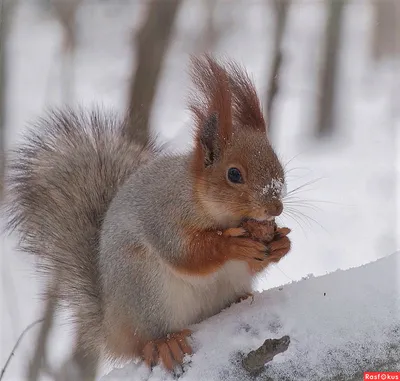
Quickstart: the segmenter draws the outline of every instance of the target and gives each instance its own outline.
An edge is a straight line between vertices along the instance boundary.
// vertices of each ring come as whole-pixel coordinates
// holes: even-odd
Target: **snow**
[[[384,322],[369,302],[368,295],[387,311],[396,295],[394,271],[397,254],[363,268],[287,285],[310,274],[317,276],[366,264],[394,253],[400,246],[400,203],[398,199],[400,183],[400,118],[395,100],[400,99],[397,61],[373,65],[370,60],[370,32],[373,21],[371,2],[356,1],[346,6],[345,40],[341,51],[340,92],[337,108],[338,132],[330,139],[315,141],[312,133],[314,104],[319,95],[316,83],[324,22],[324,3],[298,0],[291,7],[284,47],[284,71],[275,111],[271,119],[271,139],[287,169],[288,193],[301,186],[286,204],[286,213],[278,222],[291,228],[292,252],[260,278],[255,287],[260,291],[283,285],[283,290],[270,290],[258,297],[252,306],[245,302],[200,325],[193,339],[199,346],[186,377],[195,377],[196,372],[206,372],[202,358],[207,358],[212,373],[229,363],[227,355],[218,350],[217,345],[229,340],[229,350],[255,348],[267,337],[289,334],[293,340],[288,352],[277,357],[277,361],[303,354],[306,347],[311,350],[310,365],[329,367],[329,360],[322,361],[315,348],[329,350],[318,343],[324,339],[334,350],[347,335],[367,344],[366,336],[357,338],[357,332],[376,332],[375,325],[390,330],[390,314]],[[132,33],[139,25],[146,3],[133,0],[85,1],[78,18],[80,38],[75,59],[75,103],[87,105],[98,104],[124,111],[131,65],[136,61],[132,49]],[[13,147],[25,125],[40,115],[47,107],[61,104],[60,50],[61,32],[59,25],[49,14],[38,10],[35,1],[20,1],[8,46],[10,63],[7,126],[7,145]],[[187,63],[189,53],[196,53],[205,20],[204,6],[196,0],[186,0],[181,10],[157,95],[152,124],[161,141],[171,141],[171,149],[182,149],[190,145],[190,118],[184,107],[188,89]],[[271,42],[265,35],[272,35],[274,26],[272,12],[263,1],[236,0],[234,5],[225,1],[218,2],[216,17],[225,30],[213,51],[240,61],[251,74],[262,96],[267,87]],[[0,365],[4,363],[20,332],[40,315],[42,308],[40,301],[42,283],[33,273],[34,259],[15,251],[15,238],[1,236],[1,258]],[[69,350],[73,337],[68,321],[59,318],[49,343],[51,364],[58,367]],[[5,375],[4,381],[23,380],[38,329],[27,334]],[[341,287],[347,274],[366,272],[371,277],[369,284],[360,274],[347,288]],[[253,336],[239,327],[241,323],[250,324],[260,331]],[[327,281],[326,298],[320,295]],[[308,303],[315,314],[306,314]],[[276,316],[280,317],[282,327],[276,325]],[[159,368],[152,377],[163,374]],[[227,325],[217,324],[222,318]],[[355,296],[349,290],[358,290]],[[371,315],[371,321],[362,317]],[[358,308],[350,309],[355,302]],[[365,313],[354,314],[359,309]],[[363,287],[368,293],[360,293]]]
[[[275,195],[279,197],[283,197],[286,196],[286,186],[282,179],[272,179],[271,183],[267,185],[262,188],[262,194],[264,195],[270,193]]]
[[[291,342],[287,351],[276,356],[257,379],[264,380],[270,377],[274,380],[313,381],[341,379],[351,380],[365,371],[389,370],[400,371],[400,362],[398,356],[400,337],[400,296],[398,288],[398,270],[400,263],[400,252],[369,264],[345,271],[340,270],[324,276],[310,278],[256,294],[253,302],[249,299],[231,307],[193,328],[192,342],[195,352],[184,366],[184,373],[179,379],[183,381],[236,381],[255,380],[240,367],[241,355],[257,348],[268,338],[278,338],[289,334]],[[143,364],[130,364],[123,369],[114,370],[101,381],[157,381],[174,379],[159,366],[150,374]]]

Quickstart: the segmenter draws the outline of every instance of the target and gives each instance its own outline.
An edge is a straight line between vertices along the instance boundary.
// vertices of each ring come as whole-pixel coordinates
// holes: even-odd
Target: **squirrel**
[[[194,145],[189,152],[177,154],[159,152],[152,143],[141,145],[127,138],[125,121],[100,111],[55,110],[41,119],[18,148],[9,168],[8,228],[20,234],[20,249],[36,255],[49,280],[47,293],[70,308],[80,332],[79,344],[88,353],[113,359],[143,359],[150,367],[159,364],[170,370],[183,363],[185,355],[192,354],[190,325],[200,322],[250,294],[254,277],[272,263],[277,262],[290,251],[289,229],[275,226],[271,240],[253,239],[243,223],[249,221],[274,223],[274,218],[282,213],[286,186],[284,170],[268,139],[267,128],[255,87],[247,72],[235,62],[221,62],[208,55],[192,58],[191,75],[195,90],[190,98],[189,107],[194,117]]]

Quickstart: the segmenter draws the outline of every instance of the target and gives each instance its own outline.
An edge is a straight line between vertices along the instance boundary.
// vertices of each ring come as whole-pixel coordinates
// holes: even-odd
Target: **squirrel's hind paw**
[[[241,303],[243,301],[249,299],[247,298],[251,298],[251,303],[253,303],[254,299],[254,294],[252,293],[247,293],[239,297],[238,298],[234,303],[235,304]]]
[[[180,332],[170,334],[163,338],[151,341],[146,344],[143,350],[143,359],[150,368],[160,363],[168,370],[172,372],[177,365],[182,365],[185,354],[191,355],[193,352],[191,346],[188,344],[187,339],[192,333],[190,330],[186,329]]]

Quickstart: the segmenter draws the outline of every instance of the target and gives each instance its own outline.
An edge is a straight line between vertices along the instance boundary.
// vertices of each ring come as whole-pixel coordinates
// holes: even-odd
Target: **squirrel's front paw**
[[[222,234],[226,237],[229,237],[229,249],[230,257],[237,259],[247,261],[251,274],[255,274],[262,271],[272,263],[276,263],[290,251],[291,245],[290,239],[286,236],[290,233],[290,229],[286,228],[276,228],[271,242],[262,242],[245,236],[247,232],[244,228],[232,228],[232,229],[228,229]]]
[[[173,371],[175,366],[182,365],[185,354],[191,355],[193,353],[190,345],[188,344],[187,339],[192,333],[190,330],[186,329],[182,331],[170,334],[163,338],[151,341],[146,344],[143,350],[143,359],[150,368],[161,362],[168,371]]]
[[[252,239],[252,238],[234,236],[229,238],[228,239],[228,245],[227,249],[229,257],[233,259],[237,259],[245,261],[249,263],[257,262],[261,262],[267,259],[268,247],[263,243]]]
[[[225,230],[222,234],[227,240],[227,246],[226,248],[228,257],[232,259],[237,259],[242,260],[247,262],[262,261],[266,259],[266,255],[268,250],[267,246],[263,243],[255,240],[250,237],[246,229],[242,227],[236,228],[230,228]]]
[[[268,258],[269,262],[277,262],[290,251],[291,246],[291,242],[287,235],[292,231],[288,228],[277,228],[276,232],[275,232],[273,240],[267,244],[268,249],[267,254],[268,252]]]
[[[266,258],[263,262],[254,263],[250,268],[251,274],[256,274],[262,271],[271,264],[279,262],[290,250],[291,246],[291,241],[286,235],[290,233],[290,229],[286,228],[277,228],[272,241],[266,244],[267,248],[267,253]]]

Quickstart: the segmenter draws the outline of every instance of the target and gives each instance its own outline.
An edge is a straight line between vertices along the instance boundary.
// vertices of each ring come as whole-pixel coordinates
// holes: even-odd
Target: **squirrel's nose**
[[[278,216],[282,213],[283,209],[283,205],[281,201],[277,199],[275,200],[274,200],[270,203],[269,204],[266,210],[269,215],[274,217]]]

